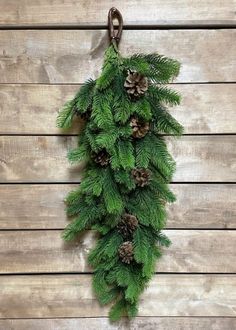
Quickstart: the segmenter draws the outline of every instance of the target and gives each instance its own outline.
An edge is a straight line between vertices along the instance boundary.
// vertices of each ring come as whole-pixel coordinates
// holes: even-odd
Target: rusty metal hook
[[[108,24],[110,41],[112,42],[114,39],[117,43],[118,44],[121,38],[122,31],[123,27],[123,20],[122,16],[120,12],[117,8],[113,7],[109,10],[108,17]],[[117,18],[119,23],[117,31],[115,28],[113,24],[113,19],[116,18]]]

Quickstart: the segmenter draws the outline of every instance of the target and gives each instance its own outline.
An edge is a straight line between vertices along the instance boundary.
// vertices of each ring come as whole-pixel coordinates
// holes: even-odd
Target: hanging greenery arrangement
[[[157,54],[136,54],[128,58],[122,57],[118,50],[123,23],[121,13],[113,7],[109,12],[109,30],[111,42],[105,53],[105,58],[101,74],[98,79],[85,82],[73,99],[66,103],[58,117],[57,124],[59,128],[70,128],[74,116],[80,116],[85,123],[79,134],[79,146],[67,154],[70,163],[87,162],[79,188],[71,192],[66,199],[68,216],[74,218],[65,230],[63,236],[65,240],[72,240],[82,231],[92,229],[98,232],[100,236],[94,249],[90,251],[88,258],[89,263],[94,269],[93,288],[101,304],[113,303],[110,312],[110,320],[118,320],[123,314],[133,318],[137,313],[138,299],[155,271],[156,260],[161,257],[161,247],[169,247],[170,241],[161,231],[166,223],[166,202],[173,202],[176,196],[167,188],[175,169],[175,163],[167,149],[163,134],[182,135],[183,128],[167,111],[166,106],[179,104],[180,98],[178,93],[162,85],[169,83],[178,75],[180,66],[177,61]],[[113,26],[113,18],[118,17],[119,25],[118,33]]]

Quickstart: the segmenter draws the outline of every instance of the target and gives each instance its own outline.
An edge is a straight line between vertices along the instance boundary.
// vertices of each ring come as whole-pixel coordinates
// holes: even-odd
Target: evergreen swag
[[[75,115],[82,117],[84,121],[83,129],[79,134],[79,146],[68,153],[68,158],[71,163],[85,161],[87,165],[79,188],[69,194],[66,200],[68,216],[73,217],[73,221],[66,228],[63,236],[65,240],[71,240],[84,230],[93,229],[100,233],[100,237],[95,248],[91,251],[88,258],[90,264],[94,269],[93,288],[101,304],[113,303],[110,313],[111,320],[118,320],[123,314],[132,317],[136,315],[138,299],[154,272],[156,260],[161,257],[161,247],[169,247],[170,241],[161,231],[165,224],[166,218],[165,203],[174,201],[175,197],[168,187],[168,183],[171,179],[175,168],[175,163],[168,151],[164,140],[161,134],[181,135],[183,128],[166,110],[166,105],[178,105],[181,97],[175,91],[163,86],[177,76],[179,71],[179,62],[157,54],[137,54],[125,59],[120,54],[114,39],[107,49],[101,75],[97,80],[87,80],[72,100],[66,103],[58,117],[57,124],[60,128],[69,128]]]

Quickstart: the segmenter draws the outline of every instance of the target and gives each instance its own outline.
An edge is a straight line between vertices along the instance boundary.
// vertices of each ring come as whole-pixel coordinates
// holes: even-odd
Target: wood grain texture
[[[1,68],[0,83],[83,83],[85,79],[99,75],[105,48],[108,42],[107,31],[101,30],[60,30],[56,31],[50,30],[11,30],[9,31],[0,31],[1,44],[0,49],[0,64]],[[137,52],[158,52],[167,56],[178,59],[182,64],[181,71],[177,81],[182,82],[231,82],[235,81],[236,71],[236,45],[234,41],[236,37],[236,30],[228,29],[226,30],[136,30],[124,31],[120,48],[122,55],[130,55]],[[227,50],[222,57],[222,48]]]
[[[111,323],[107,318],[80,318],[58,319],[22,319],[0,320],[0,330],[69,330],[77,330],[82,329],[92,330],[96,329],[103,330],[137,330],[141,329],[148,330],[154,330],[158,329],[163,330],[196,330],[200,329],[209,330],[235,330],[236,326],[236,318],[203,317],[147,317],[138,317],[132,320],[123,319],[115,323]]]
[[[95,2],[90,0],[0,0],[0,27],[38,27],[59,26],[61,30],[0,30],[0,118],[0,134],[53,135],[59,136],[0,136],[0,221],[0,330],[38,330],[97,329],[194,330],[198,329],[231,330],[236,329],[236,276],[231,274],[236,273],[236,231],[223,229],[236,229],[236,210],[235,195],[236,183],[236,155],[235,148],[236,136],[185,136],[179,141],[167,139],[169,149],[177,161],[177,171],[171,186],[177,197],[177,203],[168,206],[168,224],[166,232],[172,241],[171,247],[165,251],[156,268],[157,272],[141,299],[139,317],[130,322],[123,320],[113,325],[107,320],[108,308],[100,307],[92,292],[90,269],[86,262],[88,252],[95,243],[96,235],[91,231],[70,243],[63,242],[60,235],[68,220],[65,215],[63,200],[67,192],[79,184],[83,164],[71,167],[66,160],[67,149],[76,146],[76,138],[65,134],[76,134],[76,124],[70,132],[63,132],[54,127],[58,111],[66,100],[74,95],[80,84],[90,77],[96,78],[100,73],[104,51],[108,43],[106,27],[108,9],[116,5],[124,17],[125,27],[134,27],[124,31],[120,48],[124,56],[139,52],[157,52],[179,60],[182,64],[180,75],[173,86],[184,96],[181,106],[169,110],[184,125],[186,134],[220,134],[235,133],[236,69],[236,30],[230,27],[236,24],[235,0],[209,0],[193,3],[187,0],[177,0],[119,1],[103,0]],[[83,30],[62,30],[63,26],[83,27]],[[181,26],[185,29],[157,30],[158,26],[177,28]],[[206,26],[229,27],[229,29],[205,29]],[[192,30],[187,27],[203,27]]]
[[[0,229],[62,229],[69,223],[64,211],[65,205],[63,201],[68,192],[77,187],[77,184],[63,184],[37,185],[23,184],[19,185],[11,184],[9,185],[0,185]],[[236,205],[235,201],[236,189],[236,184],[172,184],[171,188],[177,196],[177,200],[174,204],[168,205],[168,215],[167,228],[227,228],[236,228]]]
[[[0,305],[0,318],[52,318],[61,317],[96,317],[107,316],[108,312],[108,307],[100,306],[92,293],[91,282],[91,277],[88,275],[62,275],[6,276],[2,275],[0,285],[1,296]],[[235,291],[236,279],[236,275],[155,275],[149,286],[141,298],[140,303],[139,316],[218,316],[231,317],[236,316],[236,295]]]
[[[75,92],[79,89],[80,85],[9,85],[2,84],[0,87],[0,114],[1,118],[0,125],[0,134],[65,134],[78,132],[78,121],[75,121],[74,128],[66,132],[56,128],[56,118],[59,110],[66,101],[74,96]],[[202,133],[206,134],[223,133],[234,133],[236,125],[236,114],[235,110],[236,96],[236,84],[195,84],[185,85],[173,84],[171,87],[179,91],[182,96],[181,106],[169,108],[170,112],[178,121],[182,123],[185,129],[185,133],[190,134]],[[222,112],[222,105],[224,109]]]
[[[87,25],[103,26],[107,24],[107,14],[110,7],[115,6],[120,10],[124,17],[124,23],[126,26],[139,25],[189,25],[202,25],[219,24],[229,25],[235,23],[235,0],[215,1],[209,0],[194,3],[194,5],[187,0],[170,0],[163,2],[160,0],[148,0],[141,3],[137,0],[126,1],[124,0],[102,0],[95,2],[91,0],[79,0],[81,1],[68,0],[64,1],[60,0],[49,1],[51,0],[23,0],[19,1],[15,0],[1,0],[0,7],[0,25],[7,26],[17,26],[58,25],[89,26]]]
[[[76,146],[76,137],[58,136],[0,136],[0,182],[76,182],[80,181],[82,164],[74,166],[70,166],[66,158],[67,150]],[[173,181],[178,182],[212,182],[216,181],[223,182],[235,182],[236,174],[236,150],[235,148],[236,136],[184,136],[179,139],[167,138],[167,142],[169,150],[177,162],[177,170]]]
[[[6,274],[11,273],[15,274],[20,273],[78,273],[91,272],[92,270],[87,263],[87,259],[88,253],[95,243],[97,236],[95,232],[91,231],[81,236],[75,242],[64,242],[61,237],[61,231],[14,231],[0,232],[0,274]],[[165,232],[172,242],[171,246],[163,251],[163,256],[156,265],[156,272],[175,273],[236,273],[236,256],[235,252],[236,244],[236,231],[182,230],[166,230]]]

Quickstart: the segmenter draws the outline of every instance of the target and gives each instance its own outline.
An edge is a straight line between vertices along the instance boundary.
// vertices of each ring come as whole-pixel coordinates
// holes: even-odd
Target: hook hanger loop
[[[117,43],[118,44],[121,38],[121,36],[123,28],[123,20],[122,16],[120,12],[117,8],[113,7],[109,10],[108,17],[108,22],[109,36],[111,43],[114,39]],[[117,31],[114,26],[113,21],[116,17],[118,20],[119,25]]]

